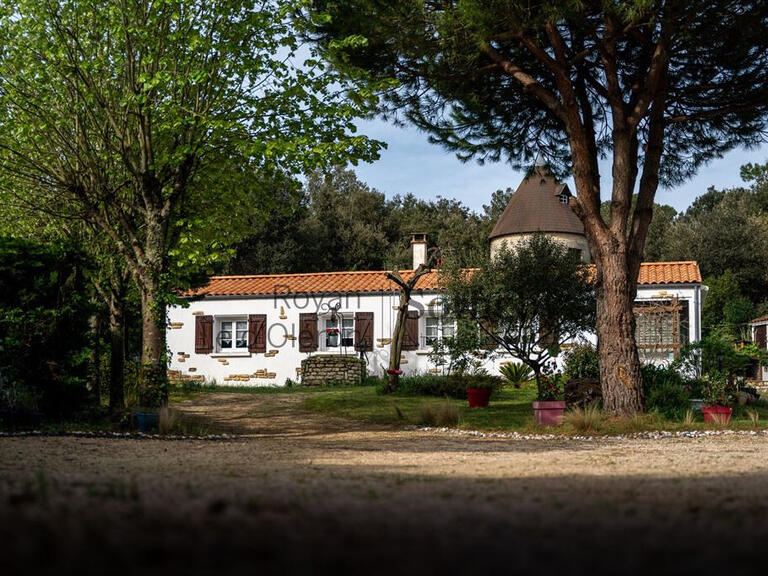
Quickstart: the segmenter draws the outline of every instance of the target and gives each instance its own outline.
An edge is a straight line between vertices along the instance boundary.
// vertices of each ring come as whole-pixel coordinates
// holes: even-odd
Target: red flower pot
[[[541,426],[559,426],[562,424],[566,405],[565,401],[534,401],[533,407],[536,423]]]
[[[492,388],[466,388],[470,408],[480,408],[488,406],[490,397],[492,392]]]
[[[713,405],[711,406],[706,406],[702,408],[705,423],[729,424],[732,413],[732,407]]]

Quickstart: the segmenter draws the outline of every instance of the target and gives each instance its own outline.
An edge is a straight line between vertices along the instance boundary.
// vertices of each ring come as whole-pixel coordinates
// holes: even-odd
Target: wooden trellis
[[[684,344],[681,340],[681,333],[682,325],[681,312],[685,309],[676,296],[667,300],[643,302],[636,303],[633,309],[636,322],[636,337],[638,349],[642,351],[662,353],[673,352],[675,359],[679,354],[681,349]]]

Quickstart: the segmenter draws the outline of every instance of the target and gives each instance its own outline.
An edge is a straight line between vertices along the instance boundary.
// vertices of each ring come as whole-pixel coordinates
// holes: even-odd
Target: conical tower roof
[[[572,209],[573,197],[566,184],[559,183],[547,167],[537,163],[530,174],[522,181],[490,234],[489,239],[505,236],[538,232],[549,233],[557,232],[584,235],[583,225]],[[563,194],[568,198],[568,203],[560,202]]]

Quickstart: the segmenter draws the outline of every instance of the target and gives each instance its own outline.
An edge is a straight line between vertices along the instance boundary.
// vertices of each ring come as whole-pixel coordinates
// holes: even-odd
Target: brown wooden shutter
[[[213,316],[196,316],[195,329],[195,354],[210,354],[213,350],[213,324],[214,320]]]
[[[304,313],[299,315],[299,352],[312,352],[317,350],[318,346],[318,322],[316,313]]]
[[[357,312],[355,315],[355,349],[360,351],[361,343],[364,343],[364,349],[367,351],[373,351],[374,315],[372,312]]]
[[[767,341],[766,343],[768,326],[765,325],[755,326],[755,343],[758,348],[762,349],[766,349]]]
[[[404,339],[403,338],[402,350],[415,350],[419,348],[419,311],[409,310],[407,314]]]
[[[487,350],[494,350],[498,347],[497,343],[486,331],[496,334],[497,328],[497,323],[491,320],[485,319],[481,321],[482,326],[480,330],[480,347]]]
[[[262,353],[266,352],[266,339],[267,317],[265,314],[253,314],[248,317],[249,322],[248,327],[249,332],[248,337],[248,346],[249,352],[256,353]]]

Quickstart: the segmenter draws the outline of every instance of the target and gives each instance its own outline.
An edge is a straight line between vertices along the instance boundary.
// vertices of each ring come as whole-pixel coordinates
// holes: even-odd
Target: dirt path
[[[207,573],[219,575],[245,573],[306,574],[332,571],[377,574],[512,573],[538,571],[593,574],[606,566],[611,574],[706,573],[714,566],[726,567],[729,574],[762,573],[768,528],[768,442],[764,436],[729,436],[665,440],[527,441],[477,438],[419,431],[369,427],[305,413],[298,409],[299,395],[214,395],[198,397],[181,409],[218,419],[248,434],[235,440],[219,442],[56,438],[0,438],[0,574],[56,569],[57,574],[109,573],[128,574]]]

